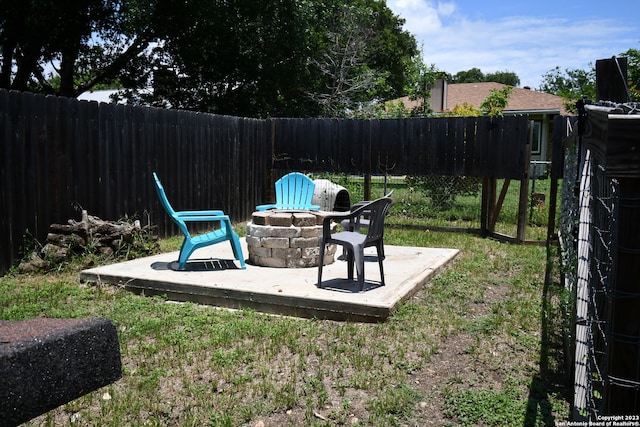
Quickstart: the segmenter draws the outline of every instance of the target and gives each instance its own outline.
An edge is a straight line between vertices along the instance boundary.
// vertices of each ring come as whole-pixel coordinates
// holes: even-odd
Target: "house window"
[[[534,121],[533,126],[533,132],[531,152],[533,154],[541,154],[541,122]]]

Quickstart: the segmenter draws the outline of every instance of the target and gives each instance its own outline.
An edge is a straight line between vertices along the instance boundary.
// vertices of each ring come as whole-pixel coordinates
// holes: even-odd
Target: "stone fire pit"
[[[254,212],[252,216],[252,222],[248,223],[246,238],[249,262],[261,266],[283,268],[295,268],[314,267],[319,265],[319,245],[318,240],[322,235],[322,221],[327,212],[315,211],[292,211],[271,210]],[[337,245],[328,245],[324,259],[324,266],[333,263]],[[337,227],[334,223],[331,227]]]

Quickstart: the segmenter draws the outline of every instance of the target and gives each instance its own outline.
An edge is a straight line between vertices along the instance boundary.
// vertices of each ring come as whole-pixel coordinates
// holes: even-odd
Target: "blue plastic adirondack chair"
[[[238,236],[233,229],[229,218],[223,211],[219,210],[185,211],[175,211],[167,199],[164,189],[156,173],[153,173],[157,194],[162,204],[167,213],[178,226],[184,235],[184,240],[180,249],[178,270],[184,270],[187,260],[195,250],[204,247],[219,243],[225,241],[230,241],[234,256],[240,263],[242,269],[246,268],[244,259]],[[190,234],[186,222],[219,222],[220,228],[213,231],[199,235],[193,236]]]
[[[258,205],[256,208],[257,211],[264,211],[270,209],[310,210],[319,210],[320,206],[311,204],[315,187],[315,183],[310,178],[303,174],[298,172],[292,172],[282,177],[275,183],[276,203],[272,204]]]

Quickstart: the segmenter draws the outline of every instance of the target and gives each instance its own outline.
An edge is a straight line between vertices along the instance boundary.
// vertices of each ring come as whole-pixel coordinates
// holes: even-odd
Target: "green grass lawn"
[[[385,241],[392,245],[458,248],[461,255],[383,323],[368,324],[279,317],[246,310],[234,311],[135,295],[111,285],[91,285],[78,282],[80,266],[45,275],[10,275],[0,278],[0,319],[17,320],[39,317],[109,317],[119,332],[124,378],[33,420],[30,425],[70,425],[301,426],[393,426],[420,425],[550,426],[569,419],[569,381],[563,369],[561,303],[564,297],[554,262],[549,282],[545,284],[546,252],[545,247],[501,243],[469,234],[411,230],[393,227],[387,230]],[[177,248],[180,239],[162,240],[163,251]]]

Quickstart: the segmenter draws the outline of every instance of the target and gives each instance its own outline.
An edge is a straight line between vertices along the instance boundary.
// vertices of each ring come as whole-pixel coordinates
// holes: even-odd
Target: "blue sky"
[[[558,66],[562,69],[587,69],[599,59],[609,58],[631,48],[640,49],[640,0],[554,0],[521,1],[515,0],[387,0],[387,6],[397,15],[406,20],[404,28],[415,36],[427,65],[434,64],[438,70],[445,71],[452,74],[475,67],[486,73],[500,71],[512,71],[518,75],[522,86],[529,86],[537,90],[542,80],[542,75]]]

